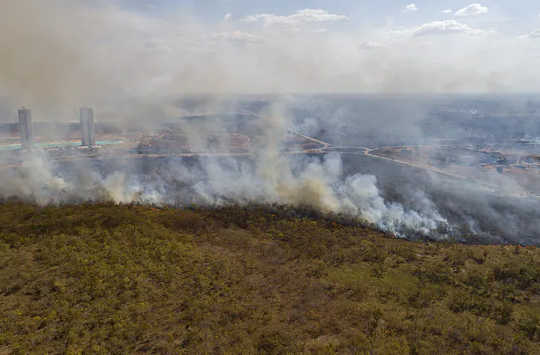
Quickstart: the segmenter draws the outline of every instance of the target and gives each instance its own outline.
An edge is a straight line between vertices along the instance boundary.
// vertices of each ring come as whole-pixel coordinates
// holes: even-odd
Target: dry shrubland
[[[0,207],[0,353],[247,353],[316,353],[431,354],[435,353],[506,354],[540,354],[540,250],[532,247],[463,245],[452,243],[410,242],[391,238],[367,227],[311,217],[279,208],[231,207],[214,210],[157,208],[134,205],[117,206],[108,204],[40,207],[16,202],[4,202]]]

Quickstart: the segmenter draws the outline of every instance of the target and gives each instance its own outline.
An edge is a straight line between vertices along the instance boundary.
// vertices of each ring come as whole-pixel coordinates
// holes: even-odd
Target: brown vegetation
[[[262,208],[227,208],[216,210],[194,210],[162,209],[139,206],[90,205],[41,208],[11,201],[0,206],[0,353],[269,353],[478,354],[540,354],[540,253],[539,249],[510,246],[469,246],[447,243],[415,243],[390,238],[365,227],[343,225],[330,220],[299,217],[294,213]]]

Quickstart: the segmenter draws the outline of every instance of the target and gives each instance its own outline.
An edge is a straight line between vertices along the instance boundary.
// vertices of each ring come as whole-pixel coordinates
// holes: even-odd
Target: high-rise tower
[[[93,109],[91,108],[80,108],[80,120],[81,134],[82,146],[95,146],[96,143],[95,138],[95,127]]]
[[[32,119],[31,110],[23,108],[18,110],[19,130],[21,139],[21,143],[24,148],[31,148],[32,144],[33,137],[32,126]]]

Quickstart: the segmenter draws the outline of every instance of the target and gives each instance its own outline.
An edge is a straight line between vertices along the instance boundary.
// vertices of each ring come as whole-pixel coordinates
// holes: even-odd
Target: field
[[[13,201],[0,204],[0,354],[109,353],[254,353],[489,354],[540,354],[540,250],[534,247],[465,245],[450,243],[410,242],[393,238],[363,226],[341,223],[302,211],[278,207],[231,207],[214,210],[159,208],[135,205],[92,204],[73,206],[41,207]]]

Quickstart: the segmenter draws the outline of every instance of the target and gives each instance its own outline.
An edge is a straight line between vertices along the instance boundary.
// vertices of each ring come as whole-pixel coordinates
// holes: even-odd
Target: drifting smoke
[[[253,158],[241,159],[230,157],[203,159],[193,166],[181,160],[170,159],[163,163],[155,163],[151,172],[145,174],[139,171],[126,171],[114,166],[110,172],[83,161],[67,169],[48,159],[46,154],[35,151],[27,153],[22,168],[2,172],[1,181],[7,181],[0,188],[0,196],[4,198],[14,197],[43,205],[85,202],[112,201],[116,203],[145,203],[157,205],[189,206],[194,204],[211,207],[227,205],[266,204],[276,204],[310,208],[326,214],[339,214],[372,224],[385,231],[404,236],[408,233],[427,235],[448,224],[434,208],[427,214],[408,210],[398,203],[386,203],[379,193],[376,177],[357,174],[345,178],[340,155],[334,153],[321,157],[290,156],[282,152],[282,145],[287,133],[287,122],[283,110],[275,109],[260,121],[263,132]]]
[[[388,28],[359,29],[353,25],[348,31],[320,31],[311,24],[296,21],[295,26],[279,27],[263,25],[258,22],[228,21],[211,25],[182,13],[172,13],[167,16],[153,16],[121,7],[119,1],[54,0],[20,0],[2,2],[0,14],[0,98],[6,98],[13,107],[27,105],[48,115],[50,119],[65,118],[72,112],[65,108],[89,105],[107,109],[111,117],[131,116],[140,119],[150,112],[154,117],[170,115],[175,108],[163,104],[184,94],[204,93],[223,94],[352,92],[373,93],[523,92],[536,89],[540,73],[536,70],[535,53],[540,53],[539,45],[531,39],[518,40],[485,31],[484,35],[472,36],[466,33],[414,36],[414,30],[393,31]],[[327,15],[337,22],[347,20],[345,15]],[[530,70],[515,71],[516,63]],[[375,42],[382,44],[378,46],[364,46]],[[460,48],[452,52],[447,48]]]
[[[518,40],[488,31],[471,31],[446,36],[431,26],[396,31],[390,28],[324,32],[322,28],[302,27],[301,14],[321,14],[320,10],[297,13],[292,25],[276,28],[269,20],[284,19],[273,15],[255,16],[249,25],[230,16],[222,23],[211,25],[186,15],[148,16],[120,7],[118,2],[75,0],[5,0],[0,9],[0,113],[2,121],[14,121],[12,114],[18,106],[29,105],[44,121],[70,120],[75,107],[92,106],[100,111],[99,118],[121,120],[125,127],[157,128],[161,122],[187,113],[234,112],[237,107],[219,95],[302,92],[363,93],[429,93],[510,92],[536,90],[540,76],[534,53],[540,53],[540,45],[524,38]],[[409,236],[416,234],[445,235],[454,228],[448,217],[473,204],[490,220],[507,221],[508,213],[493,212],[492,204],[481,205],[471,199],[478,191],[464,193],[456,188],[437,200],[417,187],[400,202],[390,198],[382,187],[388,174],[359,174],[343,156],[331,153],[323,158],[283,155],[281,147],[288,128],[294,127],[305,133],[321,131],[343,145],[355,145],[356,135],[350,132],[351,127],[370,133],[369,142],[410,141],[421,143],[425,138],[417,123],[423,120],[429,110],[406,97],[377,107],[334,108],[327,116],[293,122],[283,107],[278,104],[263,114],[256,150],[250,159],[231,158],[201,159],[195,163],[172,159],[155,163],[151,169],[139,171],[128,162],[113,163],[106,170],[92,162],[61,163],[50,160],[45,153],[34,152],[25,158],[21,169],[0,172],[0,196],[22,198],[42,205],[106,200],[121,203],[137,202],[154,204],[219,206],[226,204],[272,203],[306,206],[328,213],[351,216],[376,225],[383,230]],[[215,131],[220,127],[185,126],[193,147],[204,144],[205,131]],[[178,98],[201,93],[217,93],[195,109],[177,102]],[[325,105],[318,96],[311,99],[297,99],[316,111]],[[477,219],[467,217],[470,230],[481,232],[488,229]],[[517,235],[524,229],[515,222],[511,227]],[[347,16],[327,14],[336,23]],[[439,192],[447,187],[442,183],[434,182]],[[349,131],[348,142],[337,134]],[[515,71],[516,63],[529,70]],[[445,206],[453,213],[442,213],[441,206]],[[515,186],[510,181],[500,185]]]

